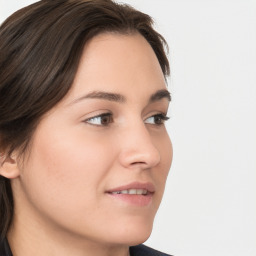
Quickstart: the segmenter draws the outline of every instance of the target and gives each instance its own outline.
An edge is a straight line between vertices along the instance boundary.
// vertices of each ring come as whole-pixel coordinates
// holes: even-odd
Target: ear
[[[9,179],[13,179],[18,177],[20,173],[18,166],[17,156],[13,155],[9,157],[7,157],[3,154],[0,153],[0,175],[1,175]]]

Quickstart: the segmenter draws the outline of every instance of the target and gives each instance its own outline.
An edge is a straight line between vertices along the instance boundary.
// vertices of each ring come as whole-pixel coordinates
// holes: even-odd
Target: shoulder
[[[171,255],[164,253],[161,252],[151,248],[142,244],[141,245],[135,246],[130,247],[130,255],[133,256],[171,256]]]

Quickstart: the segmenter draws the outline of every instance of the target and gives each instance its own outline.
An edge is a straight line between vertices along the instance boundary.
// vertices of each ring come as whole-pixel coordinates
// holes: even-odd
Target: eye
[[[169,117],[168,117],[164,114],[160,113],[162,114],[158,114],[151,116],[145,120],[146,125],[147,124],[160,125],[165,124],[163,123],[169,119]]]
[[[83,121],[86,123],[97,126],[107,126],[111,123],[113,123],[113,117],[111,113],[103,113],[105,114],[101,114],[90,118]]]

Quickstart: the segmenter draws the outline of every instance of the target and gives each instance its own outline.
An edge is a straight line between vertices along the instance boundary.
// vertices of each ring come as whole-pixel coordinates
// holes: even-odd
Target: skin
[[[144,242],[150,235],[155,215],[161,201],[172,158],[172,146],[164,124],[157,125],[153,116],[167,112],[169,103],[167,96],[149,103],[150,96],[160,90],[166,90],[165,80],[158,61],[152,49],[145,39],[140,34],[122,35],[109,33],[100,35],[92,39],[85,47],[75,79],[70,92],[52,109],[43,117],[33,136],[28,154],[22,162],[14,156],[1,166],[1,174],[11,179],[15,203],[15,214],[12,226],[8,234],[8,239],[14,255],[24,256],[33,255],[41,256],[66,255],[129,255],[129,246]],[[155,191],[150,204],[142,207],[133,205],[108,195],[105,191],[137,181],[154,183]],[[99,98],[89,98],[83,97],[94,91],[101,91],[120,94],[123,101],[117,101]],[[98,116],[105,113],[112,113],[106,120]]]

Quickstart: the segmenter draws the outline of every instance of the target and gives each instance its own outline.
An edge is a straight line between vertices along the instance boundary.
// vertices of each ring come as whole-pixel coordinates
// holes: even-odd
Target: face
[[[140,243],[146,240],[151,232],[153,221],[161,200],[172,159],[172,147],[164,124],[169,103],[169,98],[163,74],[155,54],[145,39],[138,34],[130,35],[104,34],[93,38],[85,47],[73,85],[68,95],[43,117],[36,130],[31,143],[30,154],[20,167],[19,186],[16,186],[20,197],[17,201],[17,207],[33,221],[35,219],[53,231],[58,231],[60,235],[65,233],[91,242],[110,244],[124,244],[131,245]]]

